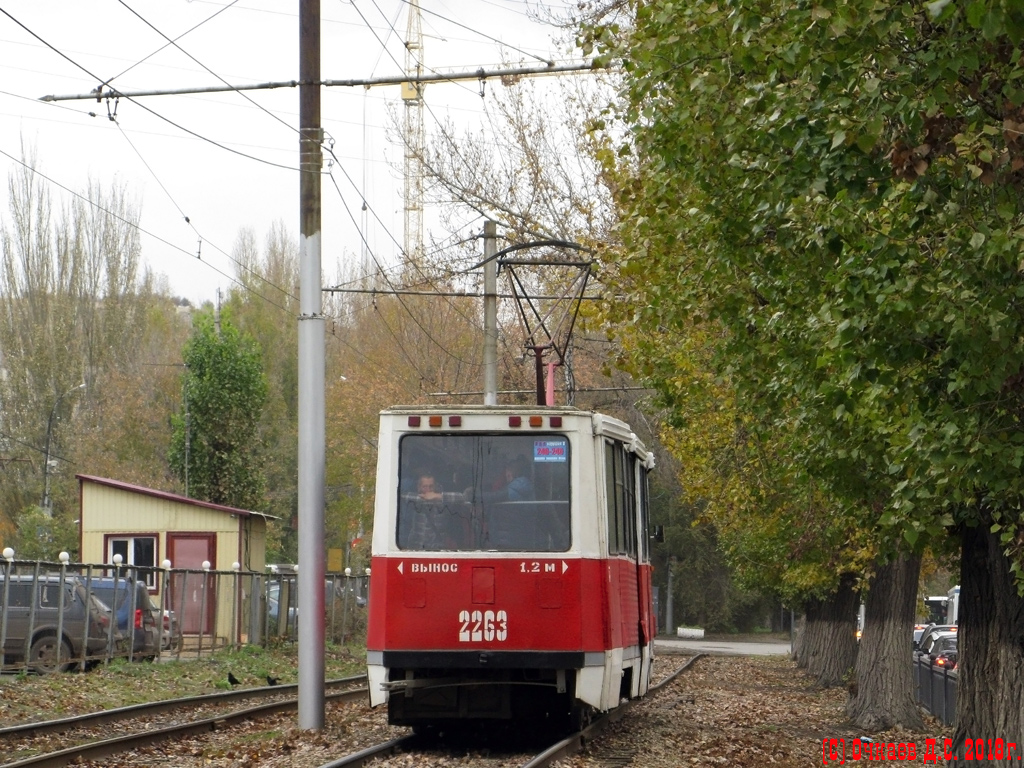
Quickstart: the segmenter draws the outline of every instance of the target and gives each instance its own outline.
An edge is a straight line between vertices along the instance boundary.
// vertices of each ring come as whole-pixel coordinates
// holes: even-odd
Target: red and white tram
[[[649,553],[647,476],[654,459],[622,420],[569,407],[451,406],[391,408],[381,413],[367,646],[368,678],[372,706],[388,704],[390,723],[418,726],[452,725],[469,720],[508,719],[543,715],[553,722],[579,723],[593,711],[610,711],[624,698],[642,696],[649,687],[655,630]]]

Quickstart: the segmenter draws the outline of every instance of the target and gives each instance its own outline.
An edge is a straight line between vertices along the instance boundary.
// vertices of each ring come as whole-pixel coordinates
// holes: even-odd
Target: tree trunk
[[[913,731],[923,730],[924,725],[916,703],[913,668],[909,662],[921,556],[900,556],[899,558],[878,567],[869,587],[865,604],[865,620],[859,647],[854,678],[850,686],[851,696],[847,702],[846,713],[854,725],[871,732],[887,730],[897,725]]]
[[[828,687],[842,684],[855,663],[857,654],[856,627],[858,597],[853,588],[856,577],[852,574],[844,574],[840,579],[839,589],[826,599],[809,601],[806,612],[806,628],[801,649],[807,660],[806,671],[815,678],[818,685]]]
[[[806,669],[808,665],[808,659],[806,639],[806,612],[797,618],[794,630],[794,637],[793,646],[791,650],[793,660],[795,661],[798,668],[802,669]]]
[[[982,742],[986,759],[990,744],[1016,742],[1014,761],[1021,759],[1024,742],[1024,599],[1018,595],[1008,560],[1003,554],[998,535],[990,533],[986,524],[965,528],[962,537],[961,583],[959,615],[957,717],[952,750],[957,757],[947,765],[961,764],[972,753],[973,765],[1007,765],[1007,760],[978,762],[977,744]]]

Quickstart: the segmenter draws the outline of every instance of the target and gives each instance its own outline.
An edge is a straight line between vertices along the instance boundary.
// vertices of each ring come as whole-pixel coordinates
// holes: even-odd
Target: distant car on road
[[[270,620],[276,624],[280,611],[281,581],[272,581],[267,586],[267,609]],[[289,584],[287,618],[288,624],[294,624],[298,613],[298,585],[297,580],[291,580]],[[346,596],[346,591],[343,585],[337,584],[331,579],[325,579],[325,606],[330,607],[332,600],[343,601]],[[366,598],[349,586],[347,593],[350,606],[365,607],[367,603]]]
[[[915,624],[913,634],[912,647],[916,649],[920,640],[920,639],[928,625],[926,624]]]
[[[939,632],[931,635],[926,647],[921,650],[922,658],[927,660],[932,666],[952,666],[946,654],[957,652],[958,634],[953,632]]]
[[[954,624],[929,624],[922,632],[914,647],[915,655],[924,648],[934,634],[942,632],[957,632],[958,627]]]

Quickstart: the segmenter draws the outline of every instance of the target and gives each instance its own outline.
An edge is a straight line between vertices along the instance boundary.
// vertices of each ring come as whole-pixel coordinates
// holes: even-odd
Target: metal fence
[[[917,702],[945,725],[952,725],[955,719],[956,711],[957,686],[958,672],[944,667],[933,667],[926,656],[915,659],[914,666]]]
[[[195,658],[223,648],[296,641],[299,615],[297,572],[274,569],[266,573],[127,566],[123,565],[14,560],[6,551],[0,565],[0,672],[32,669],[29,652],[42,635],[49,635],[59,665],[84,667],[118,658]],[[325,638],[340,645],[365,638],[369,574],[332,573],[325,578]],[[102,580],[124,585],[138,580],[147,586],[138,600],[135,589],[126,590],[133,619],[139,611],[150,611],[155,623],[140,627],[137,618],[118,628],[112,605],[104,642],[97,642],[96,633],[80,615],[71,619],[70,604],[98,599],[92,586]],[[55,611],[38,607],[39,599],[34,597],[29,608],[17,605],[11,586],[25,583],[54,585]],[[148,637],[144,645],[138,633],[157,633],[160,638]],[[136,605],[148,596],[151,606]],[[56,617],[55,622],[45,620],[49,613]]]

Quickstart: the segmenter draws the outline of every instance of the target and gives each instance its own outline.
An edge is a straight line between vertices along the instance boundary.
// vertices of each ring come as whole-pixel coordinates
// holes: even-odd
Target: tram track
[[[157,702],[58,720],[31,723],[0,729],[0,748],[10,761],[13,748],[23,750],[15,760],[1,764],[0,768],[21,768],[75,764],[166,765],[206,764],[205,756],[241,752],[254,731],[284,732],[293,727],[290,717],[274,719],[274,715],[296,710],[296,698],[280,695],[294,693],[295,685],[275,688],[257,688]],[[654,696],[698,659],[697,655],[657,682],[643,699],[626,703],[590,724],[587,728],[555,743],[537,746],[534,750],[520,749],[528,734],[520,734],[515,747],[506,748],[482,741],[478,744],[457,743],[447,744],[411,735],[394,738],[395,729],[378,726],[382,715],[361,706],[354,710],[336,709],[327,718],[335,726],[341,711],[351,720],[349,753],[326,763],[319,768],[351,768],[371,764],[385,768],[390,765],[409,766],[409,760],[421,759],[433,765],[470,763],[479,768],[544,768],[585,748],[592,754],[602,754],[602,765],[622,764],[631,757],[615,746],[604,756],[599,735],[610,724],[627,716],[633,705]],[[329,702],[366,698],[365,687],[326,693]],[[74,738],[82,743],[46,747],[38,740],[55,733],[62,739]],[[272,696],[276,700],[238,709],[229,708],[242,700]],[[330,681],[332,687],[352,686],[364,681],[363,676]],[[119,723],[127,723],[134,732],[110,737]],[[204,717],[180,721],[199,707],[204,708]],[[273,760],[273,747],[262,746],[261,759]],[[298,741],[308,741],[307,731],[285,737]],[[96,738],[95,729],[102,726],[106,738]],[[24,753],[38,748],[37,755]],[[323,741],[330,742],[336,737],[329,736]]]
[[[474,755],[473,765],[479,768],[549,768],[557,761],[575,754],[587,746],[592,749],[607,726],[626,717],[634,704],[654,696],[705,655],[697,654],[651,687],[645,698],[625,702],[619,707],[599,717],[583,729],[545,747],[535,754],[501,754],[494,756]],[[380,743],[318,766],[318,768],[359,768],[372,762],[380,768],[387,768],[391,763],[388,759],[394,756],[396,765],[408,766],[410,756],[418,753],[434,762],[440,757],[448,756],[455,762],[465,757],[466,745],[461,743],[454,747],[445,747],[411,735]],[[609,752],[601,757],[608,764],[629,764],[636,752],[626,753],[619,749],[614,756]]]
[[[26,723],[0,728],[0,744],[7,755],[21,755],[17,760],[0,764],[0,768],[42,768],[46,766],[63,766],[72,761],[94,760],[170,739],[187,737],[205,733],[246,721],[297,709],[296,683],[263,688],[253,688],[152,702],[58,719]],[[343,702],[366,698],[366,687],[352,687],[365,682],[365,675],[326,681],[325,700]],[[241,709],[228,709],[232,704],[253,698],[274,700]],[[111,737],[109,727],[129,722],[135,727],[131,732]],[[181,721],[181,714],[188,718],[188,712],[206,715]],[[96,738],[97,731],[102,728],[106,738]],[[161,723],[161,715],[175,714]],[[54,736],[61,746],[53,749]],[[145,730],[136,730],[139,724],[145,725]]]

